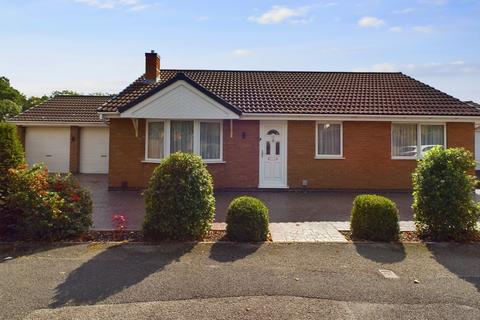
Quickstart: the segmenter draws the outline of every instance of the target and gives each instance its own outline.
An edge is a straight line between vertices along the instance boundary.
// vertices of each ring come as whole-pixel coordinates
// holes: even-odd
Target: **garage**
[[[108,127],[83,127],[80,131],[80,173],[87,173],[104,174],[108,173],[109,138],[109,131]]]
[[[50,172],[94,173],[99,174],[107,174],[109,167],[109,130],[108,123],[104,122],[97,113],[97,109],[109,100],[112,96],[92,96],[80,95],[66,96],[58,95],[43,103],[28,109],[8,121],[16,124],[20,139],[24,145],[27,163],[30,164],[43,162],[47,165]]]
[[[26,128],[25,135],[25,154],[27,162],[30,165],[37,163],[45,163],[50,171],[64,173],[69,171],[70,143],[70,127],[35,127],[31,126]]]

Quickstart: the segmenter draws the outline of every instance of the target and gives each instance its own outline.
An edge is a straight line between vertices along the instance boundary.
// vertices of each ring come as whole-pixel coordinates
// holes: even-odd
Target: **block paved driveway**
[[[353,198],[361,192],[345,191],[313,191],[309,192],[287,191],[252,191],[244,192],[222,191],[215,193],[216,205],[215,228],[223,228],[229,203],[236,197],[243,195],[250,195],[261,199],[269,207],[270,217],[270,228],[274,241],[302,241],[313,242],[322,241],[341,242],[345,240],[338,230],[347,230]],[[92,191],[94,209],[93,210],[94,229],[103,230],[112,229],[111,218],[113,214],[123,214],[127,219],[127,229],[141,229],[144,213],[144,203],[140,191],[107,191],[107,175],[79,174],[78,177],[81,184]],[[411,221],[413,215],[411,207],[412,199],[410,193],[400,192],[393,192],[389,193],[378,193],[394,200],[400,212],[401,228],[406,231],[413,228]]]

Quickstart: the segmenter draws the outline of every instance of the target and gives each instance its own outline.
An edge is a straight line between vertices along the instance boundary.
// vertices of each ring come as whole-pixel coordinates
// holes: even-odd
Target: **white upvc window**
[[[315,136],[315,159],[339,159],[343,158],[343,122],[329,122],[319,121],[316,123]]]
[[[163,158],[168,155],[175,152],[186,152],[198,154],[208,163],[223,162],[223,122],[220,120],[146,120],[145,162],[158,162]]]
[[[438,145],[444,148],[446,147],[446,127],[444,123],[392,123],[391,138],[391,151],[392,159],[417,159],[422,158],[427,151]]]

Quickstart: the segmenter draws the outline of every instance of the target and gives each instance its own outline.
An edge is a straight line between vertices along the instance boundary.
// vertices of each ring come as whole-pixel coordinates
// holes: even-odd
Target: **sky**
[[[299,0],[295,1],[263,0],[176,1],[160,0],[0,0],[0,76],[8,76],[12,85],[28,96],[48,94],[55,90],[69,89],[84,93],[100,92],[117,93],[144,72],[144,53],[153,49],[161,55],[161,68],[260,70],[358,71],[390,72],[400,71],[460,99],[480,102],[480,0]]]

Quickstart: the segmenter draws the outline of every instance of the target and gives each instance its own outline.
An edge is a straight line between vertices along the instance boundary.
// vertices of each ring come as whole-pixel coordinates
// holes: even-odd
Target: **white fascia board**
[[[108,124],[104,123],[94,122],[59,122],[37,121],[8,121],[6,122],[12,123],[19,126],[42,126],[63,127],[77,126],[82,127],[108,127]]]
[[[352,115],[344,114],[346,115],[332,114],[277,114],[273,113],[265,114],[258,113],[254,114],[243,114],[239,119],[246,120],[305,120],[320,121],[324,120],[331,121],[379,121],[412,122],[422,122],[426,121],[433,122],[472,122],[480,124],[480,117],[474,116],[442,116],[428,115],[424,116],[396,115]]]
[[[114,112],[97,112],[99,116],[100,119],[105,121],[109,119],[110,118],[118,118],[120,117],[120,113],[116,111]]]

